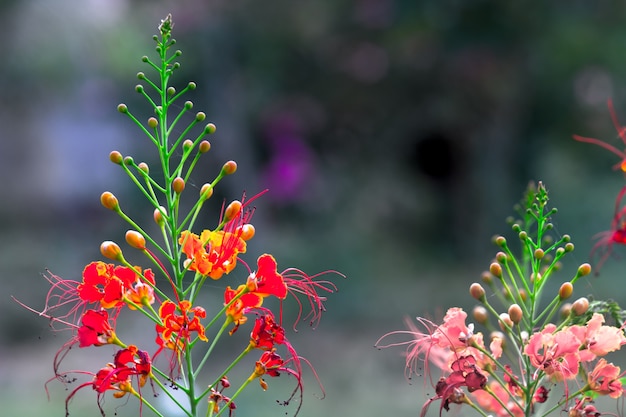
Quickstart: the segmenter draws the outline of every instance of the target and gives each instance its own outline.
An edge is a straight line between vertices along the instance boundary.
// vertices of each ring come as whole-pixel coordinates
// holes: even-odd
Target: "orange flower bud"
[[[559,290],[559,296],[561,300],[564,300],[568,298],[572,295],[573,291],[573,286],[571,282],[566,282],[561,285],[561,286]]]
[[[185,187],[185,183],[184,179],[180,177],[176,177],[173,181],[172,183],[172,187],[175,193],[179,194],[183,191]]]
[[[508,311],[508,315],[514,324],[519,324],[523,317],[523,312],[521,308],[518,304],[513,304],[509,307]]]
[[[110,161],[116,164],[121,165],[123,161],[123,157],[121,153],[118,151],[112,151],[109,156]]]
[[[230,175],[236,172],[237,168],[237,164],[236,162],[231,160],[225,163],[222,168],[222,173],[226,175]]]
[[[591,271],[591,267],[589,263],[585,263],[581,264],[577,271],[577,275],[580,276],[584,276],[588,275]]]
[[[121,261],[123,258],[121,248],[114,242],[110,241],[106,241],[101,244],[100,249],[102,255],[107,258],[114,260]]]
[[[490,273],[494,276],[498,278],[502,278],[502,268],[500,264],[495,262],[490,265]]]
[[[572,308],[572,304],[570,303],[565,303],[561,306],[560,313],[560,314],[562,318],[566,318],[571,314]]]
[[[251,224],[245,224],[241,226],[239,226],[235,229],[235,233],[240,233],[240,237],[245,241],[247,241],[251,239],[255,234],[255,229],[253,225]]]
[[[205,183],[201,188],[200,193],[200,197],[202,200],[206,200],[210,198],[213,194],[214,189],[213,188],[211,184],[207,183]]]
[[[481,274],[481,278],[484,283],[488,285],[490,285],[493,281],[493,277],[490,272],[486,271],[485,271]]]
[[[110,192],[106,191],[101,194],[101,203],[105,208],[116,211],[119,209],[119,203],[117,198]]]
[[[160,208],[155,208],[154,212],[153,213],[153,218],[155,222],[156,223],[160,226],[163,226],[165,222],[164,216],[162,215],[167,213],[166,209],[162,206],[158,207]]]
[[[198,150],[201,153],[205,153],[209,151],[211,147],[210,141],[204,140],[200,142]]]
[[[148,126],[153,129],[157,127],[158,125],[158,120],[154,117],[150,117],[148,120]]]
[[[539,248],[534,251],[534,257],[537,259],[541,259],[543,258],[545,253],[543,249]]]
[[[227,207],[224,213],[224,220],[229,221],[231,220],[240,214],[242,208],[242,204],[240,201],[234,200]]]
[[[126,242],[132,247],[136,249],[142,250],[146,250],[146,240],[144,236],[140,233],[134,230],[128,230],[125,235]]]
[[[485,300],[485,291],[483,287],[478,283],[472,283],[470,287],[470,295],[474,298],[482,302],[483,301]]]

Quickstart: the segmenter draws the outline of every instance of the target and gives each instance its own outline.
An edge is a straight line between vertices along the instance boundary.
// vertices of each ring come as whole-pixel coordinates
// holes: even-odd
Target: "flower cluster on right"
[[[583,297],[573,300],[574,285],[583,277],[591,274],[591,264],[583,263],[569,280],[556,281],[564,257],[575,249],[569,236],[555,234],[551,220],[557,210],[548,206],[548,191],[541,182],[529,186],[518,208],[518,219],[511,220],[512,231],[517,235],[514,244],[501,235],[493,239],[499,250],[481,282],[472,283],[469,288],[470,295],[479,302],[470,315],[458,306],[448,309],[442,321],[437,323],[420,317],[415,321],[406,319],[407,329],[386,333],[375,343],[378,348],[401,346],[406,350],[406,377],[423,376],[432,383],[434,394],[423,405],[420,416],[425,417],[432,403],[439,402],[439,415],[453,407],[472,408],[481,416],[518,417],[561,415],[572,417],[597,417],[601,415],[619,415],[619,404],[614,411],[601,410],[598,397],[621,399],[626,391],[626,373],[606,355],[620,350],[626,343],[625,333],[626,313],[616,302]],[[626,205],[621,204],[626,191],[625,186],[618,194],[610,230],[599,234],[591,254],[596,272],[609,257],[614,244],[626,244]],[[622,159],[614,168],[626,172],[626,153],[601,140],[574,135],[575,140],[598,145],[618,155]],[[621,139],[626,143],[626,129],[619,124],[610,100],[609,103],[612,119]]]

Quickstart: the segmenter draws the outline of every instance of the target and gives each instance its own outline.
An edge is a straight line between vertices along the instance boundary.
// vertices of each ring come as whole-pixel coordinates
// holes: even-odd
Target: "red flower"
[[[198,338],[204,341],[208,340],[205,334],[205,327],[200,323],[200,319],[206,317],[206,311],[201,307],[195,307],[191,308],[191,303],[187,300],[180,301],[177,305],[171,301],[167,300],[161,306],[159,310],[159,315],[162,321],[163,325],[156,325],[157,337],[156,341],[162,348],[165,347],[177,351],[182,350],[187,343],[191,340],[191,333],[196,331]],[[191,312],[192,318],[187,317]],[[177,315],[177,309],[181,313]]]
[[[247,292],[247,285],[241,285],[234,291],[229,285],[226,289],[224,295],[224,304],[227,306],[226,313],[227,318],[233,322],[235,326],[230,332],[231,335],[236,332],[239,326],[247,321],[246,313],[252,309],[261,307],[264,298],[253,292]]]
[[[622,206],[621,202],[626,192],[626,187],[623,187],[618,195],[616,199],[615,206],[614,215],[610,230],[599,233],[594,237],[597,241],[591,250],[590,257],[593,258],[597,251],[600,253],[600,257],[596,266],[596,273],[597,275],[601,267],[611,254],[613,244],[626,244],[626,206]]]
[[[271,350],[276,344],[281,345],[287,342],[284,329],[280,325],[276,323],[272,314],[269,311],[265,314],[257,317],[254,327],[251,333],[251,345],[255,348],[263,350]]]
[[[74,371],[56,375],[54,379],[49,380],[46,384],[55,379],[65,383],[75,380],[69,376],[74,373],[93,375],[92,381],[81,384],[72,391],[66,399],[66,416],[69,415],[69,404],[74,396],[80,389],[90,386],[98,393],[97,401],[100,412],[103,416],[102,402],[104,395],[107,391],[113,391],[114,398],[120,398],[124,396],[128,393],[135,395],[140,395],[134,388],[132,384],[132,376],[138,376],[138,386],[142,387],[151,375],[151,361],[147,352],[137,349],[135,345],[131,345],[117,352],[114,358],[114,362],[107,365],[94,374],[90,372],[82,371]]]
[[[262,297],[266,297],[273,295],[280,299],[283,299],[287,296],[288,290],[282,275],[277,272],[277,263],[274,257],[269,254],[262,254],[257,261],[257,271],[250,274],[247,281],[247,285],[250,292],[253,292]]]
[[[97,310],[87,310],[83,315],[81,319],[82,324],[78,329],[77,336],[79,343],[79,347],[98,346],[119,342],[112,327],[109,322],[108,312],[105,310],[95,311]]]

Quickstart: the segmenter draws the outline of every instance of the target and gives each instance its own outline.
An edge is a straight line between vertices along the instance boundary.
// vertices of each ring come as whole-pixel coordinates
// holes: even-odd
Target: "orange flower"
[[[156,341],[162,347],[166,347],[173,350],[179,350],[184,348],[185,344],[189,342],[191,338],[191,332],[197,332],[198,338],[204,341],[208,341],[205,332],[204,326],[200,323],[200,319],[206,317],[206,311],[201,307],[195,307],[191,308],[191,302],[187,300],[180,301],[178,305],[168,300],[163,303],[159,309],[159,314],[164,324],[155,326],[158,335]],[[189,312],[194,316],[190,319],[188,316]],[[181,313],[177,315],[177,309]]]
[[[182,232],[178,242],[183,245],[182,251],[187,257],[187,265],[189,270],[196,271],[202,275],[211,277],[216,280],[229,273],[235,268],[238,254],[246,252],[246,242],[237,234],[229,232],[221,231],[214,232],[209,230],[204,230],[200,236],[188,231]]]

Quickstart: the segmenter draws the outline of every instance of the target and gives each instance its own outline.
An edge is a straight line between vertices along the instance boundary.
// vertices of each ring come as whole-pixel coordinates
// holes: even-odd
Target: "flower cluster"
[[[517,234],[518,250],[514,249],[502,235],[493,240],[500,249],[481,281],[470,285],[469,294],[480,303],[472,311],[470,324],[468,314],[459,307],[449,308],[440,324],[419,317],[417,324],[407,319],[408,330],[390,332],[379,339],[376,344],[379,348],[406,346],[406,375],[410,377],[424,370],[432,382],[435,393],[422,407],[421,416],[425,416],[431,403],[440,401],[439,414],[456,404],[474,409],[482,416],[519,417],[564,413],[572,417],[596,417],[602,414],[596,407],[594,400],[600,396],[620,399],[626,391],[626,373],[606,357],[626,344],[624,312],[613,302],[590,301],[583,296],[570,303],[577,280],[591,273],[591,266],[586,263],[579,266],[574,276],[554,290],[555,273],[560,270],[563,257],[575,249],[568,235],[555,236],[551,220],[557,209],[548,209],[547,189],[540,183],[530,186],[520,206],[520,219],[512,221],[512,229]]]
[[[279,272],[277,260],[270,254],[259,255],[254,271],[240,257],[247,252],[247,242],[255,236],[250,203],[264,193],[223,204],[215,227],[196,232],[198,215],[220,181],[237,170],[235,161],[227,161],[213,180],[203,185],[187,213],[183,212],[181,201],[186,194],[185,187],[197,162],[212,147],[205,137],[216,131],[213,124],[206,124],[194,139],[187,138],[193,128],[205,119],[204,113],[198,112],[182,133],[179,124],[194,105],[188,100],[173,118],[168,118],[171,105],[185,93],[196,88],[191,82],[180,92],[167,84],[179,64],[175,60],[182,52],[169,50],[176,43],[171,37],[172,21],[170,15],[159,25],[160,35],[154,37],[159,60],[142,59],[160,78],[155,82],[142,72],[137,77],[143,82],[134,89],[152,106],[156,117],[150,117],[145,124],[139,121],[123,103],[117,109],[137,125],[157,149],[162,177],[151,175],[149,166],[117,151],[110,152],[110,160],[124,171],[154,209],[151,217],[160,233],[158,239],[147,232],[147,225],[135,220],[123,210],[116,196],[108,191],[101,194],[101,203],[131,226],[124,238],[129,247],[145,256],[151,267],[145,269],[127,262],[120,245],[112,241],[101,243],[101,254],[113,262],[94,261],[85,266],[80,280],[67,280],[50,273],[46,277],[51,286],[43,309],[39,311],[20,304],[46,318],[56,330],[67,330],[72,334],[54,357],[54,375],[47,384],[57,381],[76,385],[66,399],[66,416],[77,392],[90,386],[96,393],[99,412],[104,416],[103,398],[110,391],[115,399],[130,395],[139,399],[140,411],[147,407],[158,416],[164,416],[142,391],[149,381],[154,393],[161,392],[186,416],[216,416],[236,409],[235,400],[252,381],[258,380],[264,390],[268,388],[267,378],[286,374],[295,378],[295,388],[284,404],[299,395],[296,413],[300,409],[303,389],[302,363],[309,364],[290,343],[282,324],[282,304],[291,293],[299,308],[296,324],[305,315],[316,325],[324,308],[325,295],[336,291],[334,283],[292,268]],[[95,370],[62,370],[70,349],[77,345],[80,349],[108,346],[114,350],[113,362],[94,358]],[[254,321],[248,341],[226,365],[210,359],[216,345],[249,321]],[[121,317],[130,314],[141,316],[148,324],[144,333],[123,335],[117,328]],[[224,286],[211,285],[211,289],[223,292],[223,304],[202,306],[200,295],[208,278],[210,282],[225,280]],[[228,393],[231,385],[228,375],[236,365],[247,366],[251,373],[236,390]],[[275,313],[263,303],[269,298],[276,298],[279,312]],[[240,285],[234,284],[239,270],[244,270]],[[172,390],[184,393],[188,400],[182,401]],[[214,381],[202,387],[202,383],[207,377]],[[303,307],[310,305],[310,312],[304,315]],[[218,311],[211,319],[206,312]],[[243,361],[249,355],[254,356],[250,362]],[[85,377],[87,382],[76,382]]]

